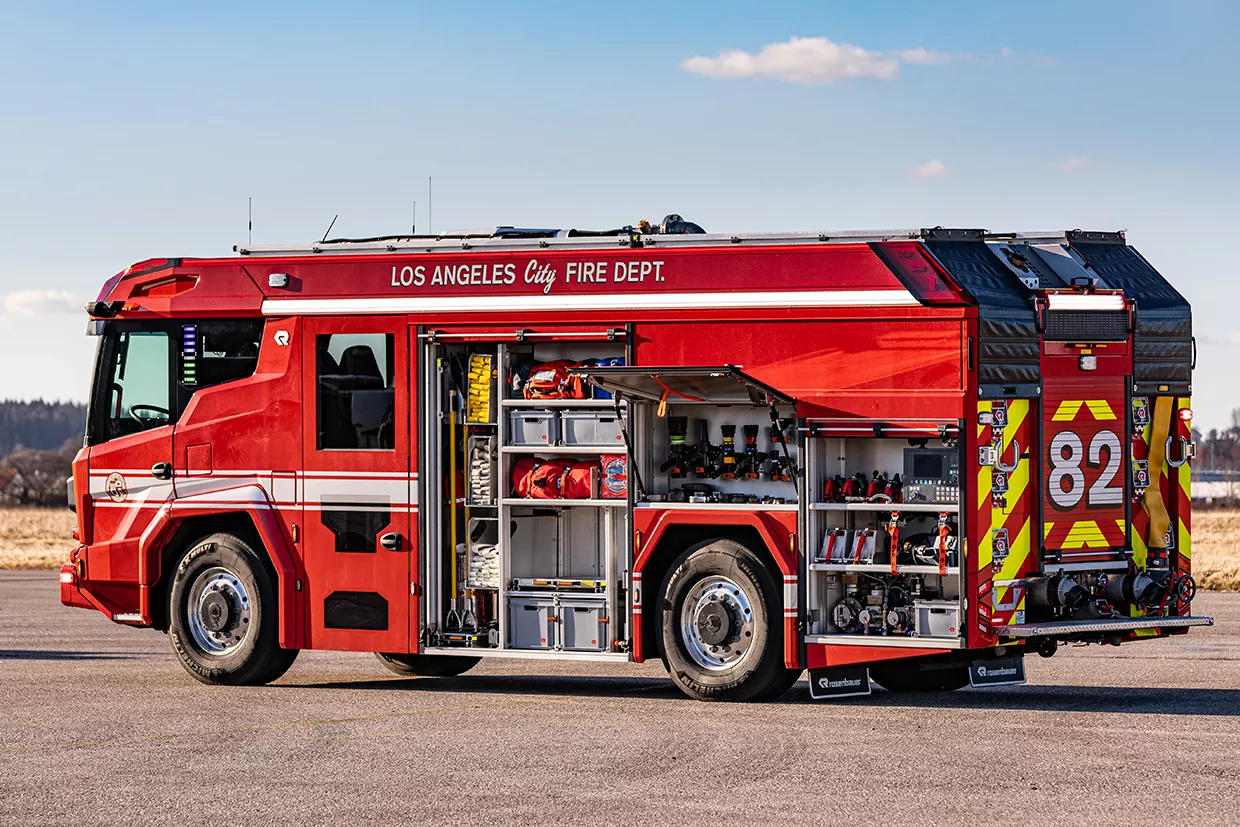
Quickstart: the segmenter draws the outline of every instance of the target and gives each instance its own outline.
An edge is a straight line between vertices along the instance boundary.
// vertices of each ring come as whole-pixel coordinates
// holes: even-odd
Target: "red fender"
[[[673,525],[690,525],[751,526],[756,529],[782,573],[783,613],[785,640],[785,665],[789,668],[801,668],[799,631],[797,627],[799,590],[798,583],[798,554],[796,548],[797,514],[794,510],[786,512],[635,509],[635,532],[640,534],[640,550],[635,561],[633,578],[634,598],[631,622],[633,658],[637,663],[644,660],[642,641],[642,571],[656,549],[663,533]]]
[[[223,513],[219,504],[221,497],[231,503],[241,502],[248,503],[234,509],[251,517],[276,572],[279,601],[279,642],[283,648],[300,649],[303,645],[297,586],[298,568],[291,537],[286,534],[276,517],[268,494],[261,486],[250,484],[181,498],[164,504],[142,534],[139,543],[139,567],[140,613],[145,624],[152,624],[151,589],[161,576],[162,550],[182,520],[198,516],[219,516]]]

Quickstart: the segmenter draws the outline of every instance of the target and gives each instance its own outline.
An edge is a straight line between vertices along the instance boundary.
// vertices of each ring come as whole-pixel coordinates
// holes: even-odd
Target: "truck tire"
[[[390,671],[403,677],[450,677],[460,675],[478,664],[482,658],[461,656],[376,653],[376,658]]]
[[[784,641],[781,591],[773,574],[754,551],[733,540],[719,539],[688,550],[673,566],[664,580],[661,603],[662,630],[659,651],[675,684],[689,697],[700,700],[739,701],[764,701],[784,694],[800,676],[800,670],[786,669],[783,662]]]
[[[221,685],[259,685],[275,680],[289,670],[299,651],[282,648],[278,644],[278,608],[274,580],[264,563],[247,542],[232,534],[217,533],[197,541],[180,561],[174,573],[169,608],[171,642],[183,666],[195,678],[203,683]]]
[[[873,664],[869,667],[871,678],[886,690],[893,692],[918,693],[955,691],[969,684],[969,670],[967,665],[922,657],[923,658],[900,659]]]

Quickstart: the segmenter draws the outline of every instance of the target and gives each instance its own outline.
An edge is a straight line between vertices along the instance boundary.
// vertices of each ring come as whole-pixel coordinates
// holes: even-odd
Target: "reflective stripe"
[[[543,295],[427,296],[384,298],[292,299],[267,299],[262,302],[262,312],[269,316],[338,314],[411,314],[494,311],[541,311],[553,306],[556,310],[665,309],[710,308],[864,306],[920,306],[918,300],[906,290],[821,290],[817,291],[773,291],[697,293],[591,294],[558,295],[552,300]]]

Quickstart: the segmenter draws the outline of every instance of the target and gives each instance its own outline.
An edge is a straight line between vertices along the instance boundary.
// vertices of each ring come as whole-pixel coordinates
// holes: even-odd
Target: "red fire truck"
[[[99,344],[85,445],[74,461],[70,498],[78,516],[77,545],[61,572],[61,600],[128,625],[165,630],[186,670],[206,684],[258,684],[280,677],[303,648],[373,652],[398,675],[454,676],[491,656],[590,661],[663,661],[677,687],[697,699],[758,700],[779,696],[808,668],[815,698],[869,692],[871,679],[892,691],[1022,682],[1024,653],[1052,656],[1062,644],[1118,644],[1184,632],[1211,619],[1193,616],[1189,490],[1192,343],[1190,306],[1118,232],[998,233],[964,230],[715,235],[672,215],[660,224],[595,231],[508,228],[239,249],[231,259],[148,259],[108,280],[88,310]]]

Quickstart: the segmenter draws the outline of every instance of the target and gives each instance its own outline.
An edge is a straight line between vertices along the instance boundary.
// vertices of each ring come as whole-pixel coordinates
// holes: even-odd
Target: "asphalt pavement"
[[[689,701],[674,689],[659,665],[581,664],[489,659],[461,678],[398,679],[365,654],[308,652],[275,685],[253,688],[206,687],[183,673],[163,633],[116,626],[97,613],[60,607],[55,572],[0,572],[0,823],[31,824],[540,824],[936,824],[1236,824],[1240,812],[1240,595],[1200,594],[1193,611],[1216,617],[1217,625],[1179,638],[1131,645],[1064,649],[1053,659],[1028,658],[1028,685],[923,696],[886,694],[829,703],[812,702],[804,679],[781,701],[760,706]]]

